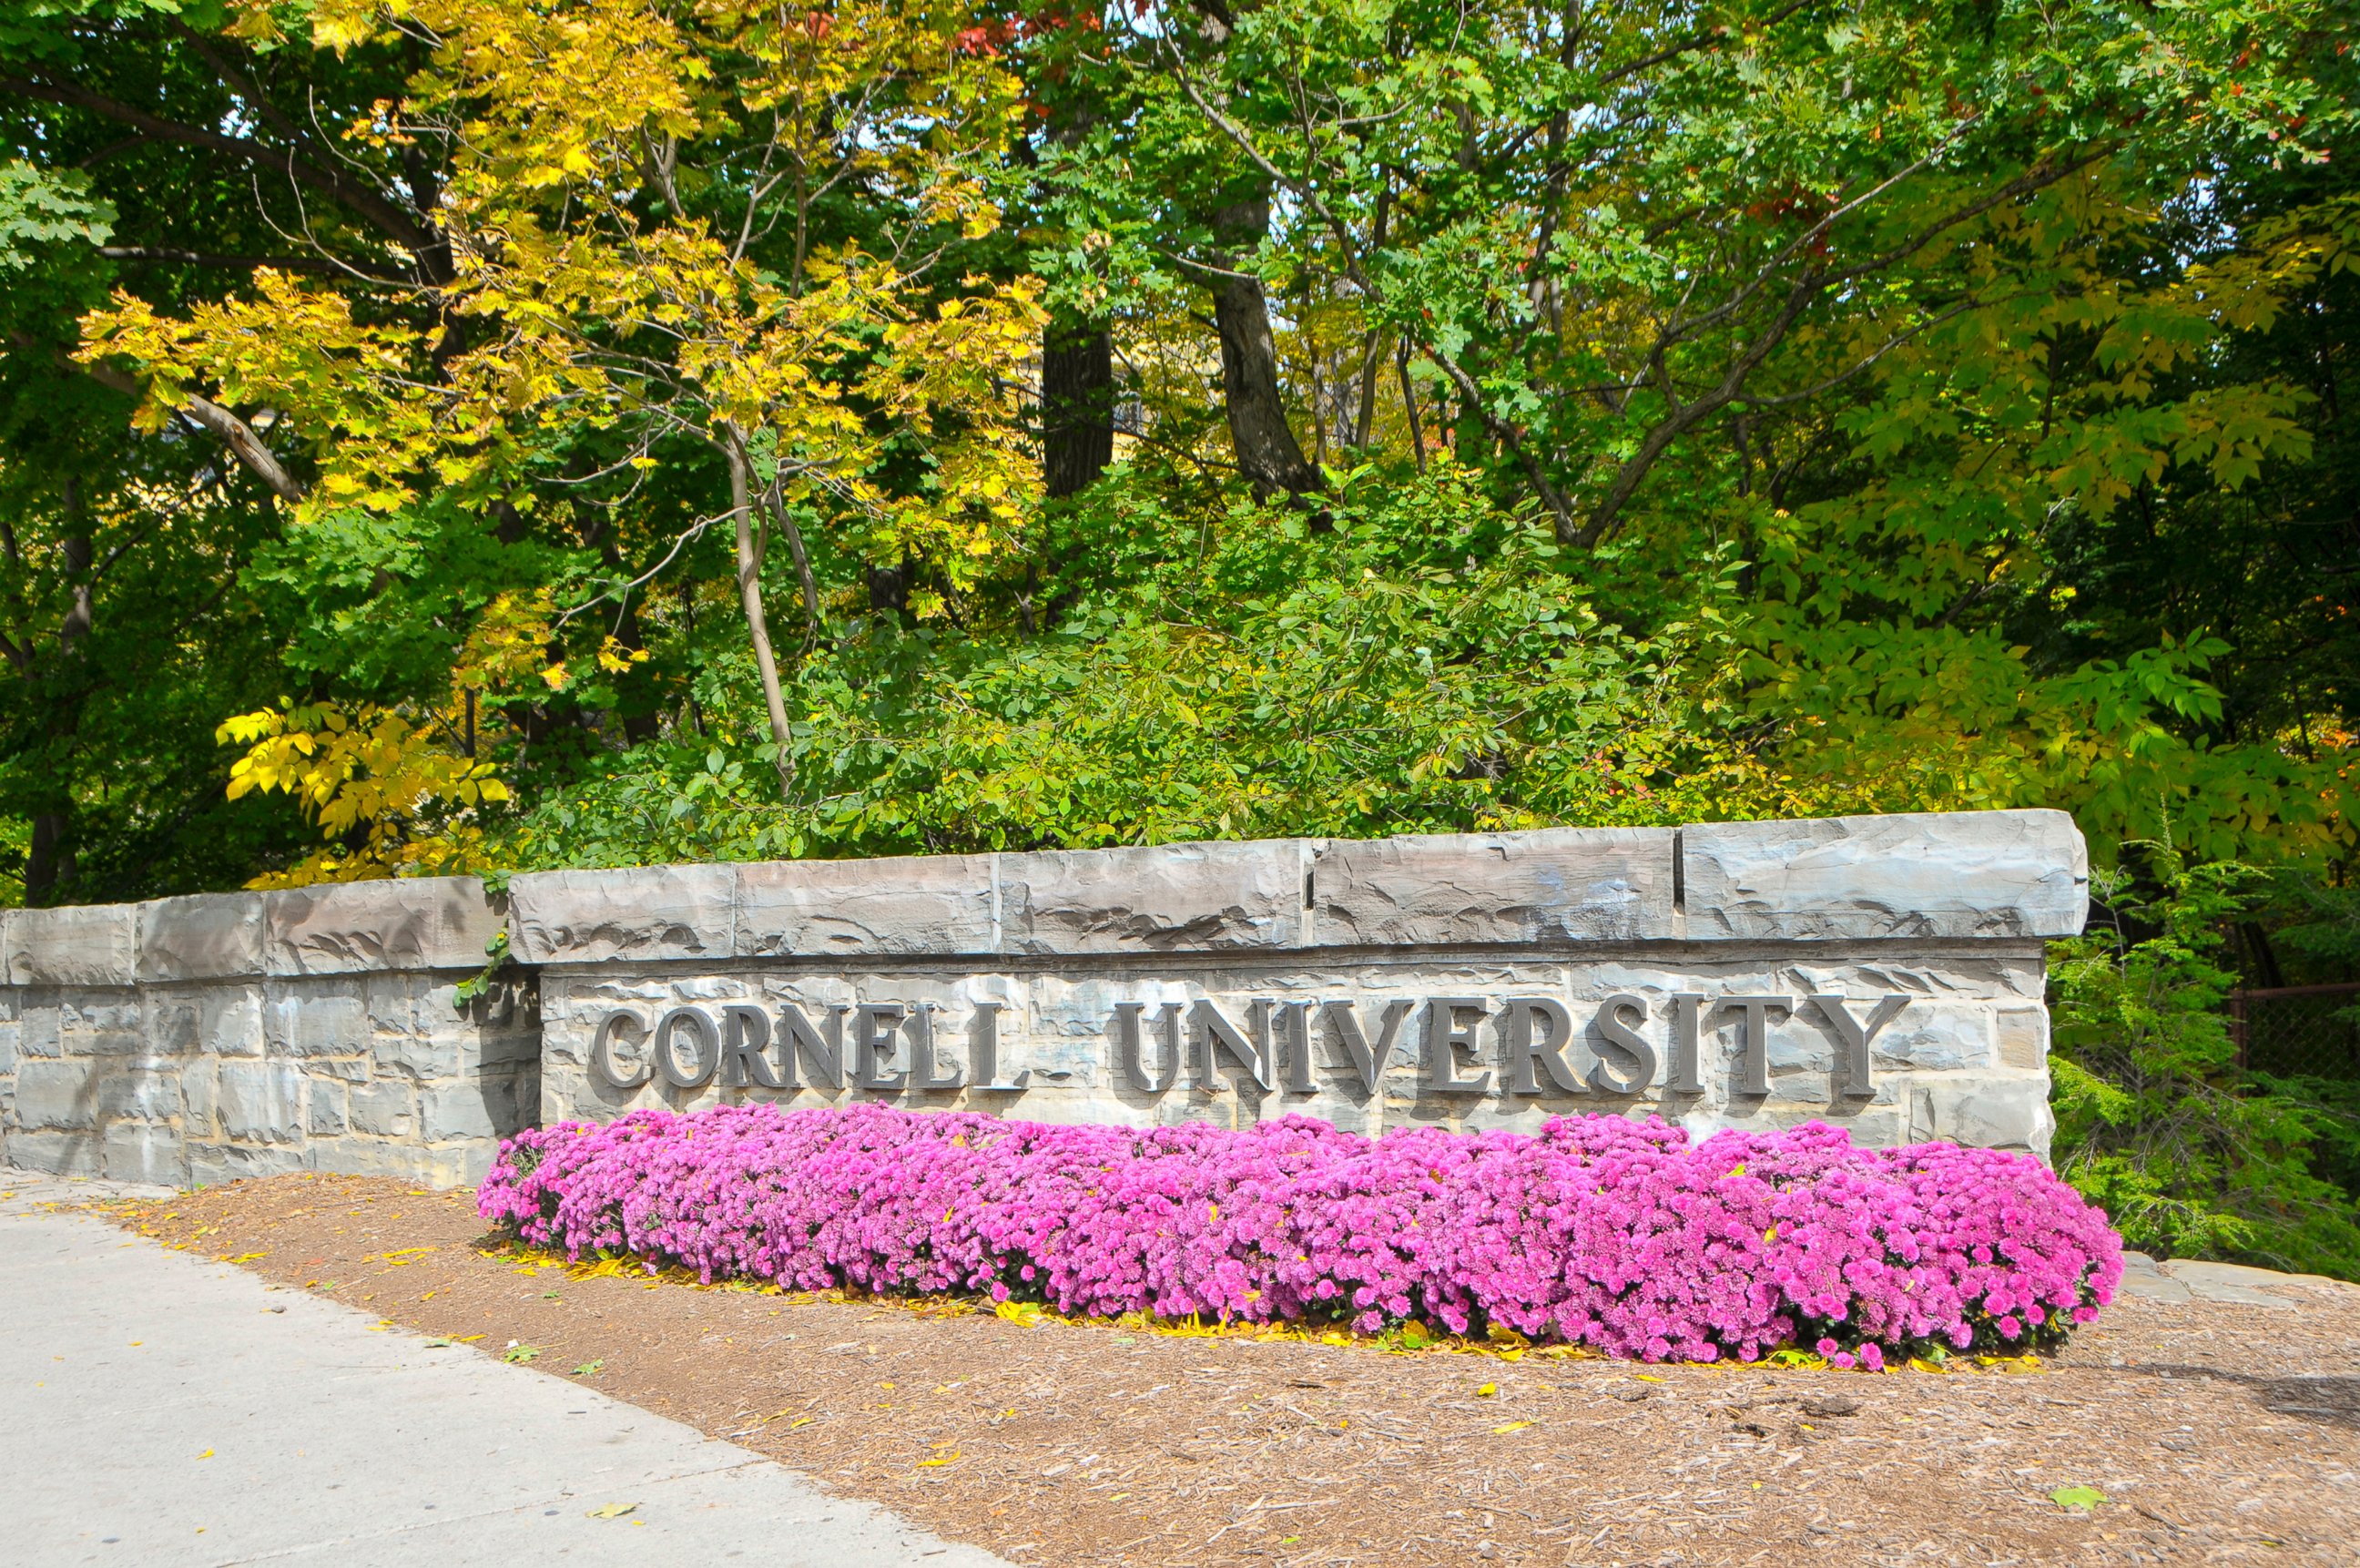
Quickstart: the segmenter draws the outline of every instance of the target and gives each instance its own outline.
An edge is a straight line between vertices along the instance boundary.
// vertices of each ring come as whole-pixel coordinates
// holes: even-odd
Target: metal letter
[[[1322,1003],[1320,1013],[1359,1071],[1366,1092],[1374,1095],[1391,1061],[1403,1024],[1416,1004],[1414,999],[1397,998],[1387,1002],[1380,1019],[1380,1038],[1372,1049],[1360,1025],[1354,1003],[1347,1000]]]
[[[1746,995],[1721,997],[1719,1008],[1738,1007],[1743,1014],[1740,1047],[1740,1093],[1759,1096],[1768,1094],[1767,1062],[1768,1012],[1774,1008],[1792,1014],[1793,1003],[1790,998],[1768,995]]]
[[[627,1024],[632,1028],[634,1045],[644,1045],[647,1039],[647,1025],[642,1015],[627,1009],[609,1014],[596,1027],[588,1062],[595,1075],[610,1087],[624,1091],[634,1090],[647,1083],[654,1071],[652,1058],[642,1058],[635,1076],[624,1079],[614,1058],[613,1048],[617,1029]]]
[[[1554,997],[1508,998],[1500,1025],[1506,1059],[1509,1093],[1529,1095],[1543,1092],[1533,1069],[1537,1060],[1557,1091],[1568,1094],[1583,1092],[1583,1085],[1561,1054],[1573,1034],[1570,1012]],[[1535,1024],[1545,1021],[1546,1028],[1536,1032]]]
[[[781,1064],[784,1087],[802,1087],[797,1065],[799,1052],[809,1057],[818,1075],[814,1086],[843,1090],[847,1082],[845,1054],[843,1050],[843,1015],[847,1010],[841,1003],[828,1006],[825,1034],[814,1028],[799,1005],[783,1002],[780,1004]]]
[[[1645,999],[1631,993],[1617,993],[1605,999],[1594,1021],[1601,1037],[1633,1059],[1634,1069],[1628,1077],[1619,1078],[1611,1072],[1602,1055],[1589,1074],[1590,1083],[1602,1094],[1631,1095],[1644,1092],[1655,1077],[1659,1063],[1654,1047],[1621,1015],[1627,1011],[1636,1011],[1643,1025],[1649,1015]]]
[[[1696,1095],[1704,1091],[1700,1075],[1700,1015],[1708,998],[1699,993],[1673,992],[1669,999],[1673,1004],[1671,1035],[1672,1064],[1668,1092]]]
[[[907,1033],[912,1048],[909,1087],[919,1091],[953,1090],[966,1085],[964,1070],[954,1063],[945,1077],[934,1050],[932,1014],[939,1004],[921,1001],[911,1010]]]
[[[969,1034],[969,1064],[978,1091],[1022,1091],[1029,1086],[1030,1068],[1021,1070],[1010,1082],[998,1080],[998,1015],[1005,1004],[996,1002],[978,1002]]]
[[[1872,1097],[1870,1048],[1876,1036],[1908,1003],[1907,995],[1889,993],[1882,998],[1864,1026],[1851,1016],[1841,996],[1816,994],[1808,998],[1834,1027],[1840,1043],[1833,1087],[1838,1097]]]
[[[894,1038],[907,1014],[907,1008],[897,1003],[856,1003],[854,1010],[855,1023],[852,1041],[853,1072],[856,1087],[879,1091],[895,1091],[904,1086],[905,1075],[901,1070],[885,1071],[880,1057],[890,1050]],[[881,1022],[887,1025],[880,1035],[877,1026]]]
[[[1269,999],[1258,999],[1251,1004],[1251,1038],[1240,1033],[1210,1000],[1198,1000],[1190,1006],[1189,1017],[1194,1034],[1192,1041],[1192,1080],[1198,1090],[1210,1094],[1224,1087],[1215,1076],[1215,1049],[1226,1049],[1238,1063],[1248,1069],[1257,1085],[1267,1092],[1273,1086],[1269,1014],[1273,1003]]]
[[[741,1003],[727,1004],[722,1010],[721,1080],[725,1087],[744,1088],[750,1083],[775,1090],[785,1086],[767,1056],[770,1036],[769,1014],[759,1006]]]
[[[1112,1025],[1118,1066],[1128,1086],[1144,1094],[1161,1094],[1169,1089],[1179,1074],[1182,1054],[1178,1036],[1181,1003],[1164,1003],[1159,1009],[1159,1020],[1166,1041],[1163,1071],[1152,1076],[1145,1070],[1140,1015],[1147,1004],[1137,1003],[1117,1003]]]
[[[1285,1040],[1284,1055],[1287,1091],[1306,1094],[1317,1091],[1313,1079],[1311,1013],[1313,1002],[1291,1001],[1278,1003],[1273,1027],[1273,1037]]]
[[[660,1018],[651,1035],[650,1054],[663,1082],[675,1089],[690,1090],[701,1087],[713,1078],[720,1064],[720,1029],[711,1014],[701,1008],[684,1005],[673,1007]],[[681,1070],[675,1047],[679,1024],[688,1023],[698,1042],[697,1069],[694,1075]]]
[[[1470,997],[1438,997],[1427,999],[1426,1071],[1424,1087],[1436,1093],[1480,1094],[1489,1091],[1492,1075],[1488,1069],[1473,1080],[1456,1077],[1456,1050],[1475,1048],[1475,1033],[1489,1012],[1484,999]],[[1477,1021],[1461,1028],[1456,1015],[1470,1009],[1478,1014]]]

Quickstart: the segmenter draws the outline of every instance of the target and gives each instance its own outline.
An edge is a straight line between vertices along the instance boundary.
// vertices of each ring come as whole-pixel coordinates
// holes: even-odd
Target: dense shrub
[[[2056,1343],[2110,1299],[2122,1271],[2121,1245],[2103,1215],[2032,1158],[1941,1145],[1863,1151],[1824,1124],[1773,1135],[1723,1132],[1695,1146],[1677,1126],[1604,1116],[1553,1120],[1537,1135],[1404,1128],[1373,1140],[1297,1116],[1237,1132],[1199,1124],[1152,1129],[1052,1125],[860,1104],[842,1111],[749,1105],[532,1129],[506,1143],[479,1196],[482,1213],[534,1245],[633,1255],[719,1277],[912,1293],[973,1289],[1083,1314],[1331,1321],[1367,1331],[1410,1320],[1463,1333],[1491,1327],[1645,1359],[1754,1359],[1789,1343],[1869,1365],[1927,1350],[2016,1351]]]

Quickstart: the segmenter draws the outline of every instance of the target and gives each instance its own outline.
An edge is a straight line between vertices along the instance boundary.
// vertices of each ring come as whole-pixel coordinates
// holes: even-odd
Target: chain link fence
[[[2360,982],[2235,991],[2229,996],[2233,1036],[2238,1045],[2242,1067],[2282,1076],[2308,1076],[2360,1081]]]

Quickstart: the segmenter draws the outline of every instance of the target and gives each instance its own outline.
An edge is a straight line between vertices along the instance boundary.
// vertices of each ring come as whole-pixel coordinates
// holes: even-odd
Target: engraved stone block
[[[330,885],[275,892],[265,895],[266,957],[271,973],[283,976],[347,973],[383,970],[479,969],[486,961],[486,945],[502,929],[503,920],[475,877],[404,879]]]
[[[264,969],[264,932],[263,894],[246,893],[197,895],[152,901],[137,905],[137,975],[141,982],[151,983],[261,975]]]
[[[2086,913],[2088,877],[2085,846],[2070,816],[2056,810],[2015,810],[1703,825],[1681,830],[1684,906],[1690,938],[1735,937],[1821,939],[1857,938],[2042,938],[2078,934]]]
[[[1321,847],[1311,868],[1316,939],[1324,946],[1646,939],[1672,936],[1673,835],[1669,829],[1562,828],[1488,835],[1421,835],[1371,841],[1335,841]]]
[[[688,865],[616,871],[567,871],[519,874],[510,881],[511,928],[516,956],[525,963],[581,963],[617,959],[656,960],[727,958],[733,951],[736,869],[728,865]]]

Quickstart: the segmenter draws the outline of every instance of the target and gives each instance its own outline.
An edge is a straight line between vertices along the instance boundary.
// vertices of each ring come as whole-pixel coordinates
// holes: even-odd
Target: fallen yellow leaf
[[[1495,1426],[1492,1430],[1493,1435],[1502,1435],[1530,1428],[1534,1423],[1528,1420],[1516,1420]]]
[[[638,1505],[634,1503],[611,1503],[587,1512],[585,1516],[593,1519],[608,1519],[623,1517],[635,1511]]]

